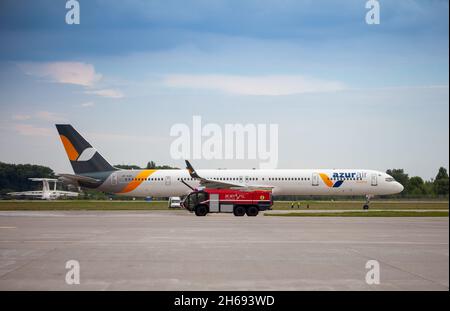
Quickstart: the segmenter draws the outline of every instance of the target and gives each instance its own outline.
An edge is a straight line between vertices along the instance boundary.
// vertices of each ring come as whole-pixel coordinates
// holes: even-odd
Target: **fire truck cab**
[[[271,209],[273,202],[271,191],[260,190],[246,191],[242,190],[220,189],[206,189],[202,190],[198,190],[191,193],[182,201],[182,206],[191,212],[193,212],[198,216],[204,216],[210,213],[232,213],[236,216],[243,216],[246,214],[249,216],[257,216],[260,211]]]

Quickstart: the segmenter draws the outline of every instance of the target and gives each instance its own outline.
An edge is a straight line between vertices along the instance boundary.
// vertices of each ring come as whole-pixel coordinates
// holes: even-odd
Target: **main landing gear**
[[[370,195],[366,195],[366,201],[364,205],[363,206],[363,210],[367,210],[369,209],[370,199],[373,197]]]

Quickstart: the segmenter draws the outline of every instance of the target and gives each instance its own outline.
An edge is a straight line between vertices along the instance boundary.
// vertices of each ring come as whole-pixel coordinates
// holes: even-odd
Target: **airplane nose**
[[[397,181],[397,185],[398,191],[399,193],[403,191],[404,190],[404,186],[398,182]]]

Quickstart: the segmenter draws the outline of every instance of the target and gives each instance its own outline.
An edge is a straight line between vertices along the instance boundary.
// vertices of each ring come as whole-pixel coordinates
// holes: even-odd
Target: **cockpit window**
[[[387,177],[385,180],[387,181],[385,182],[391,182],[395,181],[395,179],[391,177]]]

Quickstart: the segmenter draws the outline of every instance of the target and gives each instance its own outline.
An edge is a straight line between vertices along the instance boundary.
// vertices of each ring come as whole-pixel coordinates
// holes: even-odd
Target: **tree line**
[[[50,168],[45,166],[26,164],[9,164],[0,162],[0,194],[5,194],[9,192],[22,191],[36,190],[42,187],[41,183],[38,183],[30,181],[29,178],[55,178],[55,172]]]
[[[440,167],[434,179],[424,181],[421,177],[417,176],[410,177],[403,169],[389,169],[385,172],[390,175],[403,185],[405,189],[402,193],[388,197],[407,198],[448,198],[449,192],[449,176],[446,168]],[[38,177],[49,178],[55,178],[55,172],[50,168],[45,166],[28,164],[9,164],[0,162],[0,196],[10,192],[21,191],[38,190],[42,187],[40,183],[32,182],[27,178],[34,178]],[[179,169],[166,165],[157,165],[154,161],[149,161],[145,168],[148,169]],[[116,165],[115,167],[122,169],[141,169],[141,167],[134,165]],[[90,196],[95,196],[99,198],[106,197],[102,194],[98,193],[94,190],[87,191]]]
[[[123,169],[179,169],[179,168],[166,165],[158,165],[153,161],[149,161],[146,166],[146,167],[143,168],[136,165],[125,165],[123,164],[119,165],[115,165],[116,168]]]
[[[398,197],[448,197],[449,193],[449,176],[447,171],[445,167],[440,167],[437,173],[435,178],[430,180],[424,181],[421,177],[417,176],[410,177],[403,169],[389,169],[385,172],[390,175],[397,181],[403,185],[405,189],[402,193],[395,195]]]

